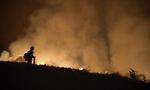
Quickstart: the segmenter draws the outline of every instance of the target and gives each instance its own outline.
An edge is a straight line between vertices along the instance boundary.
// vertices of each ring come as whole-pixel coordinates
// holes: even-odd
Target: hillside
[[[150,90],[150,85],[149,83],[145,83],[141,81],[138,81],[134,80],[124,77],[120,76],[117,74],[105,74],[89,73],[84,70],[82,71],[76,70],[74,69],[60,68],[41,65],[42,66],[32,65],[28,65],[25,63],[4,62],[0,62],[0,89],[9,90]]]

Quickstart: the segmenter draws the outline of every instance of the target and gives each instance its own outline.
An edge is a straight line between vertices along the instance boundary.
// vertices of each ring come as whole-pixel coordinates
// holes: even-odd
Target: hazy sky
[[[33,4],[31,1],[32,0],[1,0],[0,3],[0,18],[1,22],[0,23],[0,34],[1,32],[0,37],[1,38],[0,41],[1,41],[0,48],[0,52],[5,49],[8,49],[10,43],[15,40],[17,39],[17,37],[24,34],[24,27],[27,27],[29,23],[28,20],[29,15],[32,13],[35,8],[34,2]]]
[[[4,50],[9,50],[11,56],[16,58],[21,55],[33,44],[36,48],[36,53],[38,60],[38,62],[42,62],[50,65],[78,67],[82,67],[90,69],[92,71],[96,71],[100,72],[102,71],[109,70],[108,67],[111,67],[112,70],[117,71],[123,73],[127,72],[130,67],[145,75],[150,78],[150,24],[150,0],[0,0],[0,12],[1,10],[0,18],[1,22],[0,23],[0,53]]]

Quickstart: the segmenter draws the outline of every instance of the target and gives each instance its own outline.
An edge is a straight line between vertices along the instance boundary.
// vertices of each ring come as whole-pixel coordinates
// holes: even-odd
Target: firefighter
[[[31,46],[29,51],[28,52],[24,54],[24,58],[26,62],[27,61],[28,64],[32,64],[32,60],[33,60],[33,64],[35,64],[35,56],[33,55],[34,53],[34,46]]]

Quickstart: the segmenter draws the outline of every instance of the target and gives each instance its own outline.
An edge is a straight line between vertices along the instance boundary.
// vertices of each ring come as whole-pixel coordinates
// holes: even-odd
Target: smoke
[[[113,69],[122,73],[125,74],[129,68],[132,68],[139,72],[145,74],[149,79],[150,75],[149,69],[150,59],[150,36],[149,38],[150,33],[149,20],[148,13],[147,13],[150,8],[145,4],[148,3],[146,0],[139,2],[138,0],[134,0],[129,2],[130,1],[117,2],[113,5],[112,5],[114,9],[110,13],[110,23],[109,32],[111,44],[112,62],[113,66],[112,64]]]
[[[118,71],[125,75],[128,72],[129,68],[133,68],[139,72],[145,74],[150,79],[149,65],[150,53],[149,45],[150,47],[150,39],[149,34],[150,36],[149,18],[146,13],[149,8],[142,4],[138,3],[140,1],[136,0],[131,1],[129,0],[124,1],[114,0],[115,1],[107,0],[79,0],[81,1],[73,0],[37,0],[33,2],[40,6],[39,8],[33,12],[29,19],[30,21],[30,26],[26,30],[26,35],[11,43],[9,49],[12,57],[15,59],[24,54],[32,45],[35,46],[35,50],[36,62],[38,64],[42,64],[53,65],[63,67],[69,67],[78,68],[82,67],[90,70],[96,72],[102,72],[107,70],[110,71]],[[7,53],[5,57],[9,57]],[[142,17],[146,15],[148,17]]]
[[[38,3],[42,3],[42,4],[41,8],[34,12],[30,18],[31,22],[30,26],[27,30],[27,35],[24,37],[20,38],[15,42],[13,42],[10,46],[10,50],[12,54],[13,57],[17,58],[17,57],[22,55],[28,50],[31,45],[34,45],[36,50],[35,53],[37,59],[37,63],[45,63],[51,65],[79,68],[80,67],[89,68],[93,71],[101,71],[105,70],[108,66],[108,62],[106,53],[107,53],[105,46],[105,39],[104,41],[101,35],[100,37],[100,32],[102,31],[99,26],[99,20],[97,20],[99,14],[96,12],[97,10],[94,5],[95,4],[91,5],[89,1],[85,1],[85,0],[79,2],[75,1],[65,0],[67,1],[58,0],[54,1],[48,1],[36,2]]]
[[[0,60],[2,61],[6,61],[10,60],[10,53],[7,51],[3,51],[0,56]]]

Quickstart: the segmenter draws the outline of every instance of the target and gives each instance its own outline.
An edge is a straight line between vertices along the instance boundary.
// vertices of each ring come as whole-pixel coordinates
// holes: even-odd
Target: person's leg
[[[28,65],[30,62],[28,59],[27,61]]]
[[[33,59],[33,64],[35,64],[35,56]]]
[[[32,64],[32,60],[28,60],[28,63],[31,64]]]

